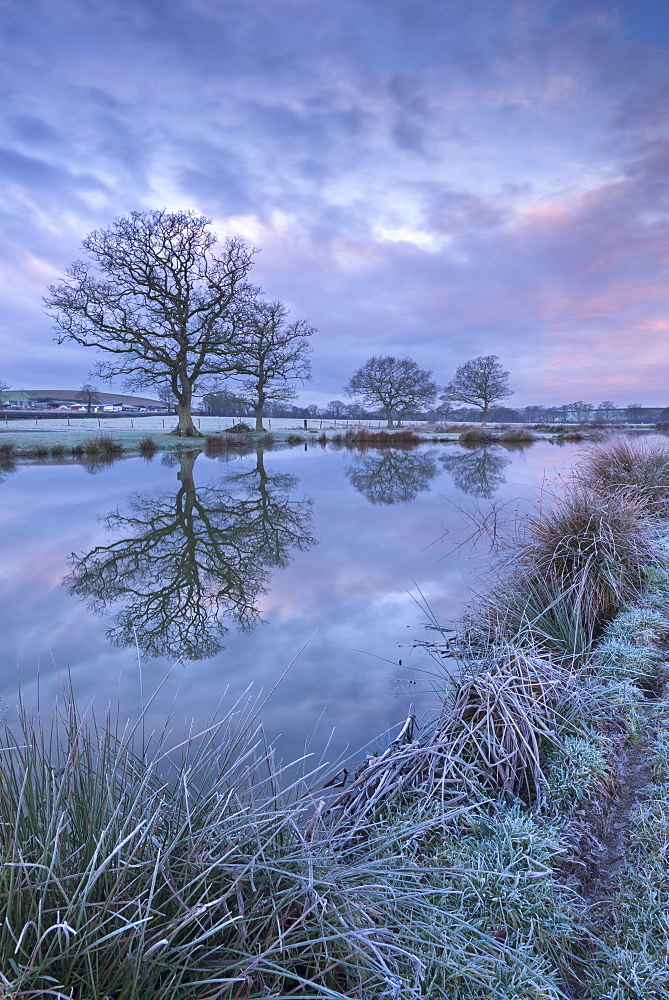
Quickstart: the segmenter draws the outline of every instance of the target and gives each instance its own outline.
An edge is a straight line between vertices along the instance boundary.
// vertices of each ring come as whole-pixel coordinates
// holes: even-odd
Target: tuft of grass
[[[422,443],[421,437],[410,430],[404,430],[390,431],[386,430],[373,432],[363,428],[352,432],[348,431],[344,438],[346,445],[350,447],[361,448],[392,447],[403,448],[414,447]]]
[[[588,450],[576,473],[579,480],[590,490],[603,495],[608,495],[620,491],[632,498],[648,513],[666,516],[669,512],[669,443],[666,439],[655,437],[633,437],[618,435],[603,444]]]
[[[495,435],[485,430],[477,428],[468,428],[461,433],[459,439],[460,444],[466,447],[479,447],[484,444],[494,443],[496,439]]]
[[[51,451],[51,457],[55,459],[64,459],[66,452],[66,450],[64,445],[61,444],[52,446]]]
[[[512,566],[480,600],[469,617],[479,634],[484,628],[498,632],[511,640],[555,650],[567,655],[584,655],[606,622],[614,616],[623,603],[638,596],[643,587],[647,568],[659,562],[657,533],[637,500],[620,492],[605,497],[577,483],[566,488],[563,493],[543,498],[525,522],[523,534],[514,548]]]
[[[545,765],[548,799],[559,809],[588,803],[596,792],[601,791],[603,785],[613,786],[614,777],[610,760],[611,746],[603,737],[593,734],[589,736],[566,736],[547,754]]]
[[[506,430],[495,439],[502,443],[518,445],[529,445],[537,440],[536,435],[524,428]]]
[[[272,996],[315,998],[447,997],[454,981],[478,982],[486,997],[505,997],[495,981],[501,961],[512,976],[528,965],[524,950],[496,939],[462,899],[467,869],[417,857],[411,845],[444,829],[443,810],[413,822],[404,814],[368,831],[364,851],[346,847],[324,825],[307,824],[324,771],[305,776],[303,763],[278,769],[256,722],[257,709],[237,705],[219,722],[170,745],[167,730],[147,744],[141,737],[142,723],[123,725],[108,713],[103,720],[80,712],[70,691],[64,692],[62,706],[49,718],[32,716],[21,706],[17,726],[0,721],[1,796],[0,801],[0,982],[12,996],[115,997],[125,1000],[190,1000],[194,997],[258,998]],[[499,873],[500,884],[538,886],[535,872]],[[538,989],[549,978],[538,972],[534,977]]]
[[[149,458],[153,457],[158,449],[157,444],[151,436],[147,435],[140,441],[139,448],[140,454],[144,457]]]
[[[0,444],[0,470],[8,471],[14,468],[17,456],[16,446],[10,442]]]

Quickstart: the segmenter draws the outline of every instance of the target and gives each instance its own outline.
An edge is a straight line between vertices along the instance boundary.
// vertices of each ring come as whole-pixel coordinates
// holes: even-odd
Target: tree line
[[[316,330],[304,320],[292,320],[283,302],[269,299],[248,279],[256,251],[239,238],[219,239],[209,228],[211,221],[195,212],[158,210],[132,213],[114,220],[111,226],[91,232],[82,243],[87,259],[74,261],[61,281],[51,286],[44,305],[55,322],[57,342],[71,341],[102,352],[91,373],[105,380],[120,379],[128,390],[152,390],[165,404],[173,403],[179,420],[173,433],[185,437],[200,436],[192,418],[194,396],[203,397],[207,412],[234,415],[254,414],[256,430],[263,430],[264,415],[326,416],[358,418],[383,414],[390,428],[410,415],[452,419],[494,419],[556,422],[613,421],[621,412],[608,400],[596,407],[583,401],[550,408],[534,406],[515,411],[497,404],[511,396],[508,373],[495,355],[479,356],[460,365],[451,381],[441,391],[429,372],[409,357],[372,356],[352,376],[342,391],[351,402],[332,400],[325,409],[293,406],[297,386],[311,379],[311,338]],[[640,422],[644,408],[631,403],[625,410],[627,422]],[[90,408],[94,387],[88,382],[81,389]],[[669,411],[658,411],[655,419],[664,420]]]

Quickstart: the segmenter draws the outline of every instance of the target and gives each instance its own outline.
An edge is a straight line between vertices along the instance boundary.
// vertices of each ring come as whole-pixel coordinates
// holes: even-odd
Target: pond
[[[408,451],[395,449],[355,451],[332,447],[295,447],[213,458],[196,453],[127,458],[102,468],[70,464],[20,465],[0,483],[0,629],[0,695],[8,712],[16,704],[18,683],[28,703],[50,705],[68,675],[79,698],[101,710],[110,702],[131,715],[160,687],[148,714],[148,725],[160,728],[169,710],[177,733],[187,721],[205,727],[222,700],[226,709],[249,690],[262,701],[290,666],[262,710],[266,734],[286,760],[308,751],[331,760],[371,742],[376,749],[388,742],[383,733],[403,721],[412,703],[419,714],[436,707],[427,672],[434,670],[432,659],[413,641],[433,637],[424,630],[431,614],[441,622],[459,617],[471,588],[485,576],[487,552],[464,544],[474,526],[468,510],[505,502],[509,512],[570,468],[580,447],[539,442],[521,452],[492,447],[469,452],[457,446],[427,445]]]

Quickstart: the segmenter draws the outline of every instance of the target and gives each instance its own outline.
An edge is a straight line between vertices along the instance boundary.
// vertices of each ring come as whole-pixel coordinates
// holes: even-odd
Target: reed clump
[[[12,442],[0,443],[0,471],[11,471],[14,469],[17,457],[17,453],[15,445]]]
[[[141,725],[121,725],[118,718],[82,715],[68,690],[60,710],[45,720],[21,709],[16,727],[1,722],[0,873],[0,983],[10,996],[108,997],[129,1000],[219,997],[254,998],[277,996],[420,1000],[450,997],[453,984],[478,983],[485,992],[503,964],[507,976],[519,975],[528,963],[521,941],[512,948],[490,934],[484,910],[469,898],[467,859],[419,858],[415,844],[442,843],[443,810],[421,810],[413,821],[404,813],[368,830],[364,851],[347,848],[333,830],[316,823],[304,828],[324,772],[305,776],[303,767],[278,769],[254,720],[257,713],[238,705],[217,724],[170,747],[166,732],[147,745],[140,735]],[[539,868],[532,860],[511,877],[516,897],[537,891]],[[537,988],[549,978],[540,972],[533,978]],[[458,811],[465,820],[472,810],[469,804]],[[528,853],[519,837],[518,857]]]
[[[250,437],[240,432],[229,436],[227,431],[225,435],[216,435],[207,437],[205,444],[205,454],[209,457],[223,456],[232,452],[240,453],[244,453],[252,449],[252,441]],[[263,440],[263,447],[268,447],[271,442],[267,440],[267,435]]]
[[[374,447],[381,446],[404,447],[413,447],[422,443],[420,436],[408,429],[393,431],[382,430],[374,432],[363,428],[355,431],[349,431],[345,436],[346,444],[355,447]]]
[[[151,436],[147,435],[140,442],[139,447],[140,455],[146,458],[152,458],[156,453],[158,449],[158,446],[155,441]]]
[[[643,503],[635,496],[619,490],[605,495],[576,480],[557,494],[544,495],[524,521],[522,534],[511,547],[508,568],[503,567],[497,580],[477,601],[467,620],[470,638],[477,633],[484,645],[493,633],[533,648],[548,648],[566,655],[579,655],[587,651],[603,626],[622,605],[641,591],[648,568],[658,563],[658,537]]]
[[[597,447],[589,449],[579,466],[576,473],[578,480],[591,490],[604,495],[620,492],[635,499],[649,514],[665,516],[669,513],[669,443],[666,439],[657,437],[631,437],[620,435]]]

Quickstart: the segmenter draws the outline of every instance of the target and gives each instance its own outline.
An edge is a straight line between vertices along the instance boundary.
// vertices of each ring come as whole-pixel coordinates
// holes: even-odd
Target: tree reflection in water
[[[227,476],[205,487],[195,487],[193,470],[198,451],[180,454],[177,492],[164,490],[131,497],[126,512],[115,511],[102,520],[107,530],[121,536],[107,546],[99,546],[83,556],[71,555],[71,572],[65,581],[71,593],[85,599],[95,613],[102,614],[113,605],[120,605],[107,636],[115,645],[137,644],[144,655],[180,657],[191,660],[211,657],[220,650],[231,621],[242,630],[250,629],[260,618],[255,600],[266,591],[271,570],[288,565],[293,550],[303,551],[317,543],[311,534],[312,500],[290,498],[299,480],[290,475],[266,473],[260,449],[253,470]]]
[[[495,493],[506,481],[505,470],[507,465],[511,463],[511,458],[497,450],[482,448],[460,455],[447,456],[440,458],[444,468],[451,474],[455,486],[463,492],[481,498],[490,499]]]
[[[372,504],[393,504],[410,502],[420,493],[429,490],[432,479],[436,476],[438,470],[432,451],[425,453],[410,452],[391,447],[373,454],[366,454],[345,470],[345,474],[355,488]]]

